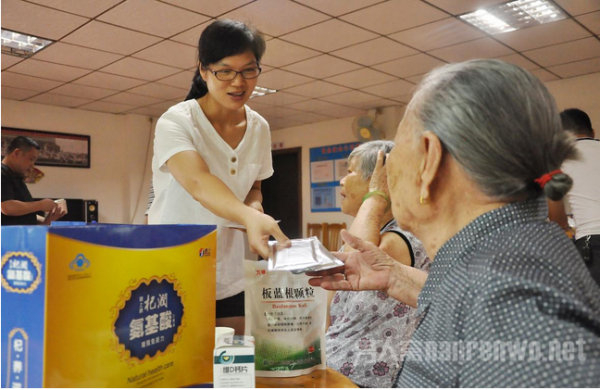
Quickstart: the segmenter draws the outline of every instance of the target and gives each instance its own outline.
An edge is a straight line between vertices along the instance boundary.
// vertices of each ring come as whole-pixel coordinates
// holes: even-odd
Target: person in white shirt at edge
[[[257,84],[257,78],[261,72],[260,60],[265,51],[265,40],[260,32],[238,21],[220,20],[208,26],[201,34],[198,50],[198,64],[191,89],[185,101],[170,108],[157,122],[152,166],[155,199],[149,211],[149,224],[217,224],[217,251],[216,326],[233,327],[237,334],[244,334],[244,233],[224,226],[232,221],[246,227],[251,250],[264,258],[268,257],[268,239],[271,234],[281,245],[288,246],[289,241],[273,218],[265,214],[262,207],[261,181],[273,175],[269,124],[258,114],[245,105]]]
[[[600,140],[595,137],[595,133],[589,116],[582,110],[575,108],[569,108],[560,113],[563,129],[573,134],[576,138],[575,146],[580,156],[579,160],[568,161],[563,164],[562,170],[573,178],[573,187],[566,196],[566,204],[561,201],[548,201],[549,209],[549,219],[557,223],[566,231],[570,230],[564,205],[570,206],[576,225],[575,244],[582,256],[587,267],[596,283],[600,286]]]

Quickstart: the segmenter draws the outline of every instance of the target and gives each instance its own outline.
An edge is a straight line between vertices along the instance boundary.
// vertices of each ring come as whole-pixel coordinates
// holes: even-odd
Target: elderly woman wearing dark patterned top
[[[430,72],[419,86],[399,127],[387,167],[393,214],[402,226],[421,240],[433,261],[429,275],[394,261],[373,245],[342,231],[343,240],[359,252],[338,254],[346,264],[341,270],[320,273],[309,283],[333,290],[379,290],[418,309],[420,322],[395,385],[403,387],[530,387],[596,387],[600,382],[600,293],[573,245],[556,224],[548,222],[545,197],[555,200],[562,198],[572,184],[570,177],[558,171],[563,162],[576,157],[573,143],[563,131],[554,99],[539,80],[523,69],[497,60],[477,60],[448,65]]]
[[[398,348],[407,345],[416,327],[416,310],[378,291],[337,291],[333,297],[330,312],[331,323],[327,333],[327,365],[347,376],[358,385],[365,387],[391,387],[400,367],[406,348]],[[384,154],[389,153],[395,144],[391,141],[373,141],[361,145],[353,150],[348,159],[348,174],[341,180],[342,212],[355,217],[349,232],[375,245],[392,258],[407,266],[412,266],[421,270],[428,270],[429,262],[422,244],[411,234],[399,228],[392,215],[387,187],[386,171],[383,167]],[[346,245],[345,250],[354,251],[352,247]]]

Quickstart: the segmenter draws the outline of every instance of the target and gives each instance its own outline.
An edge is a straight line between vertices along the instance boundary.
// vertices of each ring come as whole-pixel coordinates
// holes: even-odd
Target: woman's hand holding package
[[[425,272],[403,265],[393,259],[372,243],[366,242],[350,234],[347,230],[342,230],[341,235],[345,243],[358,251],[349,253],[341,252],[333,254],[345,263],[344,267],[324,271],[308,272],[307,275],[316,277],[309,280],[309,284],[329,290],[348,290],[352,291],[377,290],[385,292],[392,297],[415,308],[418,296],[428,276]]]
[[[309,283],[314,286],[319,286],[328,290],[349,290],[353,291],[374,290],[386,291],[390,280],[390,276],[396,262],[392,259],[375,245],[352,235],[346,230],[342,230],[341,235],[345,243],[358,251],[349,253],[343,252],[337,252],[333,255],[345,263],[345,267],[318,272],[308,272],[308,276],[320,276],[317,278],[310,279]]]
[[[269,257],[269,248],[268,244],[269,236],[273,236],[279,245],[287,248],[291,244],[289,239],[281,230],[277,222],[271,217],[250,207],[248,212],[244,219],[244,225],[247,231],[250,248],[253,252],[258,254],[265,259]]]

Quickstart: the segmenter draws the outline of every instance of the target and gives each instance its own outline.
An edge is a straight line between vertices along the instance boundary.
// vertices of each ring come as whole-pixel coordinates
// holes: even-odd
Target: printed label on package
[[[2,258],[2,267],[1,271],[2,285],[7,291],[17,293],[32,293],[41,282],[41,265],[37,258],[30,252],[7,252]]]
[[[17,328],[11,331],[8,338],[9,344],[8,362],[7,366],[8,370],[5,387],[14,388],[27,388],[27,371],[28,338],[27,334],[23,329]]]
[[[114,324],[114,331],[118,341],[120,351],[123,357],[131,363],[135,361],[140,363],[148,359],[152,359],[167,352],[177,341],[184,327],[184,304],[178,283],[174,278],[164,276],[160,278],[143,279],[134,286],[127,289],[118,305],[114,310],[116,317]]]

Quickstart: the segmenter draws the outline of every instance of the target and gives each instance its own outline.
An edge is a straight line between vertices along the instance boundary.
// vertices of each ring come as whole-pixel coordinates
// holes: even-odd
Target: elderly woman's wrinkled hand
[[[307,275],[316,277],[309,280],[309,284],[313,286],[321,287],[328,290],[348,290],[352,291],[373,290],[387,291],[390,283],[390,277],[396,264],[394,260],[372,243],[364,241],[359,238],[352,235],[347,230],[342,230],[341,235],[345,243],[358,251],[349,253],[341,252],[333,253],[336,257],[344,262],[345,266],[323,271],[311,272],[307,272]]]
[[[384,154],[383,150],[379,150],[377,158],[376,165],[370,180],[369,187],[369,192],[376,191],[381,191],[385,193],[389,198],[389,191],[387,183],[387,172],[386,167],[384,164]]]

